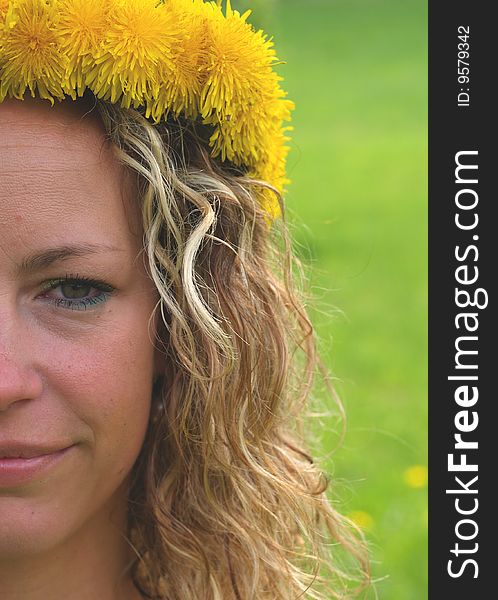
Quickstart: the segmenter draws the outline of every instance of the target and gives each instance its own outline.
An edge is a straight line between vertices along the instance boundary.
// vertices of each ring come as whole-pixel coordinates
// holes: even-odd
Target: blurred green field
[[[337,379],[336,386],[347,411],[347,433],[344,443],[324,465],[339,483],[340,509],[364,527],[370,544],[377,593],[380,600],[422,600],[427,597],[427,459],[426,350],[427,206],[427,98],[426,5],[419,0],[278,0],[264,2],[240,0],[233,5],[254,7],[254,23],[272,28],[279,57],[289,63],[279,68],[290,96],[296,103],[289,173],[293,182],[286,197],[302,257],[313,265],[312,290],[319,301],[313,315],[321,340],[323,357]],[[330,431],[324,444],[335,445],[338,438]]]

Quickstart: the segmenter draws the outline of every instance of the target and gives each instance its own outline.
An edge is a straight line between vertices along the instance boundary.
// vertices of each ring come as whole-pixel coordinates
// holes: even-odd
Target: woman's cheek
[[[97,455],[104,454],[122,463],[133,462],[140,449],[148,422],[153,378],[153,349],[148,333],[148,321],[150,314],[135,306],[127,310],[115,311],[95,321],[95,326],[90,326],[86,321],[80,329],[73,327],[70,333],[66,328],[66,335],[52,338],[46,371],[49,393],[55,393],[77,419],[84,423],[94,444],[93,450]]]

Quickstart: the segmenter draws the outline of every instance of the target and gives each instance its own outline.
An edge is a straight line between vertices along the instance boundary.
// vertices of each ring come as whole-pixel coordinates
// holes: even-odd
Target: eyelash
[[[61,298],[49,299],[47,300],[58,308],[62,308],[72,310],[85,310],[89,307],[93,307],[99,304],[107,301],[116,289],[103,281],[76,275],[69,275],[59,278],[47,281],[44,285],[42,296],[47,293],[61,286],[68,285],[80,285],[91,287],[100,292],[97,296],[78,299]]]

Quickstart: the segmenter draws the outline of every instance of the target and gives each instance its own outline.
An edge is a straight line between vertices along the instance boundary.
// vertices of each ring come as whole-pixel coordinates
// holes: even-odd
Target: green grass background
[[[232,2],[235,7],[255,9],[251,21],[273,33],[279,57],[288,63],[278,69],[285,78],[284,87],[296,104],[289,174],[293,182],[286,198],[303,258],[312,264],[312,289],[318,300],[313,316],[321,341],[323,357],[337,379],[336,386],[347,411],[347,434],[343,444],[324,465],[339,484],[340,510],[362,521],[369,542],[378,597],[382,600],[422,600],[427,597],[427,491],[423,475],[427,460],[426,350],[427,208],[427,16],[425,3],[420,0],[241,0]],[[322,437],[324,454],[337,443],[333,422]],[[421,465],[414,483],[407,480],[407,471]]]

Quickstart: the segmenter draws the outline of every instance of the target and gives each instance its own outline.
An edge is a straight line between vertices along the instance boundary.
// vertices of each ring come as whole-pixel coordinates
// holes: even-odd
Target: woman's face
[[[13,100],[0,105],[0,558],[13,558],[55,548],[77,532],[103,526],[110,513],[125,507],[127,478],[141,448],[148,422],[154,369],[153,324],[148,322],[156,302],[156,291],[145,270],[141,251],[142,235],[139,210],[132,196],[130,181],[104,141],[103,130],[97,121],[81,115],[69,100],[53,108],[46,102]],[[64,453],[26,460],[30,456],[67,449]]]

